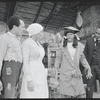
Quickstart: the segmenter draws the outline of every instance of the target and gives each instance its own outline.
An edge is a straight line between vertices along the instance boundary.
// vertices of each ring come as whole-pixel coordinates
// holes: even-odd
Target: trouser
[[[93,77],[90,78],[92,79],[88,79],[87,82],[86,96],[86,98],[93,98],[94,85],[96,78],[99,80],[99,84],[100,82],[100,68],[96,65],[92,65],[91,68],[91,70]]]
[[[86,98],[85,94],[83,94],[76,96],[72,96],[61,94],[61,98]]]
[[[20,74],[21,72],[21,68],[22,64],[20,62],[16,62],[12,60],[10,61],[4,61],[3,64],[2,68],[2,72],[1,76],[2,74],[1,78],[3,85],[3,91],[2,98],[17,98],[16,95],[16,91],[17,93],[16,87],[18,83]],[[11,73],[9,74],[8,75],[7,68],[11,68]],[[9,82],[11,84],[11,88],[9,89],[8,90],[9,85],[8,87]]]

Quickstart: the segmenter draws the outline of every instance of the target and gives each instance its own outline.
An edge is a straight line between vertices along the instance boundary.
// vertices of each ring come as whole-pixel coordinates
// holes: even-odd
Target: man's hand
[[[3,91],[3,86],[1,80],[0,83],[0,96],[1,94],[2,89]]]
[[[90,69],[89,68],[86,76],[88,80],[89,79],[92,77],[93,77]]]
[[[3,88],[3,86],[1,80],[0,83],[0,92]]]

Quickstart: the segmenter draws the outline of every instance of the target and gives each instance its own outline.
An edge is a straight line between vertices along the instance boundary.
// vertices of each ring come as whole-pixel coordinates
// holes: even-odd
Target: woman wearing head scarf
[[[39,24],[37,23],[35,23],[28,26],[27,30],[29,34],[29,38],[25,40],[22,44],[23,58],[23,71],[24,75],[23,73],[22,84],[21,89],[20,98],[48,98],[48,93],[47,78],[47,74],[44,66],[42,62],[42,60],[44,56],[45,53],[43,48],[38,41],[38,38],[42,36],[43,27]]]
[[[63,43],[63,47],[60,48],[57,56],[55,62],[55,68],[61,67],[60,70],[60,84],[59,82],[60,88],[60,93],[62,98],[74,98],[72,97],[79,98],[83,98],[81,97],[85,94],[84,83],[83,85],[82,75],[79,67],[79,63],[80,61],[85,68],[86,68],[88,73],[87,74],[87,78],[91,78],[91,76],[92,76],[90,67],[83,53],[83,51],[84,49],[82,44],[78,41],[79,39],[77,35],[76,36],[76,32],[77,32],[79,31],[75,28],[71,26],[69,27],[65,27],[64,38]]]

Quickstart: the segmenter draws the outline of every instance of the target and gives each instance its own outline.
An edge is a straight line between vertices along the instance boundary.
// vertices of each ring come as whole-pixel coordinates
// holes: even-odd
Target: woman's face
[[[72,33],[68,33],[67,32],[66,37],[68,41],[69,42],[73,42],[74,38],[74,34]]]
[[[40,40],[44,38],[44,34],[42,30],[38,35],[38,36]]]

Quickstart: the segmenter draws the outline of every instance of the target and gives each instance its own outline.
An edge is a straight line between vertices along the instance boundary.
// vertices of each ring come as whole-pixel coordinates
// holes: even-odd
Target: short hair
[[[12,29],[14,25],[18,27],[20,24],[20,18],[17,16],[11,16],[8,21],[8,27],[10,31]]]

